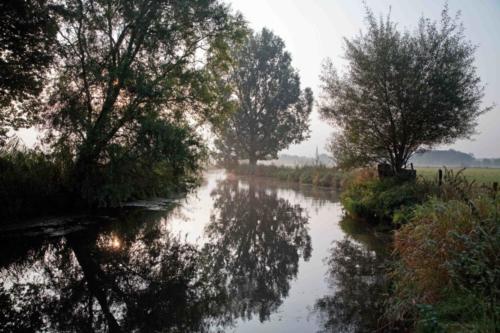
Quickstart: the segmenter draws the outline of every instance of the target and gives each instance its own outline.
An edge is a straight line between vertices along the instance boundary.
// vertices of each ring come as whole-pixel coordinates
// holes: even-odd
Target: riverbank
[[[347,177],[346,173],[335,168],[323,166],[299,166],[293,167],[269,165],[257,165],[253,167],[247,164],[242,164],[228,170],[236,175],[245,176],[253,176],[271,178],[286,182],[290,182],[302,184],[340,189],[343,185]]]
[[[444,175],[441,183],[431,175],[439,169],[427,170],[414,181],[403,182],[392,179],[379,180],[374,170],[365,169],[348,172],[341,172],[332,168],[316,167],[297,167],[257,166],[254,170],[245,165],[232,170],[233,173],[278,179],[290,183],[341,188],[340,199],[346,214],[346,219],[362,220],[366,224],[387,235],[393,235],[391,245],[394,254],[388,259],[389,299],[383,304],[376,304],[383,307],[388,327],[406,327],[417,332],[496,332],[500,324],[500,287],[500,260],[497,255],[500,251],[500,195],[491,182],[497,178],[481,177],[481,173],[476,170],[465,172],[444,169]]]
[[[415,181],[403,182],[391,179],[380,180],[376,177],[350,182],[341,195],[341,201],[348,215],[375,225],[383,224],[395,230],[393,243],[394,251],[390,273],[392,288],[391,296],[386,310],[391,322],[405,322],[417,332],[496,332],[500,324],[500,287],[500,260],[497,255],[500,251],[500,195],[494,186],[478,185],[461,174],[447,170],[441,183],[420,178]]]
[[[100,208],[120,207],[131,201],[161,197],[168,197],[191,190],[199,184],[201,176],[201,162],[193,160],[188,168],[183,165],[187,160],[174,165],[161,161],[148,165],[140,160],[115,162],[107,165],[97,165],[95,170],[88,173],[92,182],[84,181],[76,176],[75,163],[72,159],[66,158],[56,154],[49,154],[37,149],[14,148],[12,149],[0,149],[0,201],[2,205],[0,212],[0,224],[4,224],[27,219],[53,215],[83,213]]]
[[[252,168],[247,164],[242,164],[237,166],[230,168],[231,172],[238,175],[250,176],[267,177],[274,178],[282,181],[299,183],[325,187],[333,187],[339,189],[354,177],[364,172],[375,172],[368,169],[352,171],[346,171],[340,170],[334,167],[321,166],[296,166],[258,165]],[[422,178],[428,181],[437,181],[439,170],[449,171],[455,174],[460,173],[466,180],[480,184],[491,185],[495,182],[500,183],[500,168],[457,168],[417,167],[417,177]]]

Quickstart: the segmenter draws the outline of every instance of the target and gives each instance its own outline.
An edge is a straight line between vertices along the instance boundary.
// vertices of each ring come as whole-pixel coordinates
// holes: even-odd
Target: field
[[[494,182],[500,182],[500,168],[466,168],[462,173],[467,179],[472,180],[480,184],[483,183],[490,184]],[[437,179],[438,169],[440,168],[434,167],[421,167],[417,169],[417,175],[422,176],[427,179]],[[454,172],[458,172],[462,168],[451,168]]]

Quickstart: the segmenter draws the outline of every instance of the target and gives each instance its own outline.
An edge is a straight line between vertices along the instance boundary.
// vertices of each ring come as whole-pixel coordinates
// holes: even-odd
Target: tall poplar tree
[[[257,161],[272,158],[276,158],[279,151],[287,148],[290,144],[299,143],[308,137],[309,129],[309,116],[311,112],[313,103],[313,92],[308,88],[301,90],[299,74],[292,66],[292,59],[290,53],[285,50],[285,45],[282,39],[266,29],[249,37],[247,43],[234,51],[234,67],[229,79],[233,86],[236,105],[236,112],[229,119],[220,134],[217,144],[224,158],[243,159],[248,159],[251,165],[255,165]]]

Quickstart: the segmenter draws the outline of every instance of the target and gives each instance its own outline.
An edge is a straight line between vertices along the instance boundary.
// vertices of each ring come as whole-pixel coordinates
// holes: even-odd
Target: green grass
[[[465,178],[470,181],[474,181],[480,184],[484,183],[486,184],[490,184],[494,182],[500,182],[500,168],[466,168],[462,173]],[[421,167],[417,169],[417,174],[429,180],[433,180],[437,178],[438,170],[440,168],[432,167]],[[451,171],[452,169],[455,173],[462,169],[460,168],[450,168]]]

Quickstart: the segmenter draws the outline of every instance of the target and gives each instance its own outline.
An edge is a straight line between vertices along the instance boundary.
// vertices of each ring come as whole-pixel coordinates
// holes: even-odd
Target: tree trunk
[[[121,328],[111,312],[108,300],[108,296],[105,290],[105,283],[100,276],[105,276],[97,262],[95,262],[90,254],[89,245],[96,241],[91,237],[69,235],[67,238],[69,244],[81,268],[89,290],[91,295],[96,298],[100,306],[104,316],[108,324],[109,332],[114,333],[121,333]]]
[[[99,185],[97,177],[98,174],[97,169],[98,154],[96,154],[95,149],[91,148],[82,147],[75,161],[73,173],[73,186],[74,194],[80,198],[89,201],[86,203],[90,204],[92,200],[92,195],[91,193],[95,186]]]
[[[395,175],[401,174],[404,169],[404,162],[401,158],[397,157],[394,160],[393,168]]]
[[[394,165],[393,163],[392,167],[394,171],[394,176],[403,181],[408,181],[415,180],[416,178],[416,170],[411,169],[411,170],[406,169],[406,161],[403,159],[398,157],[394,160]]]
[[[249,157],[249,160],[250,172],[252,175],[255,174],[255,171],[257,163],[257,159],[254,154]]]

